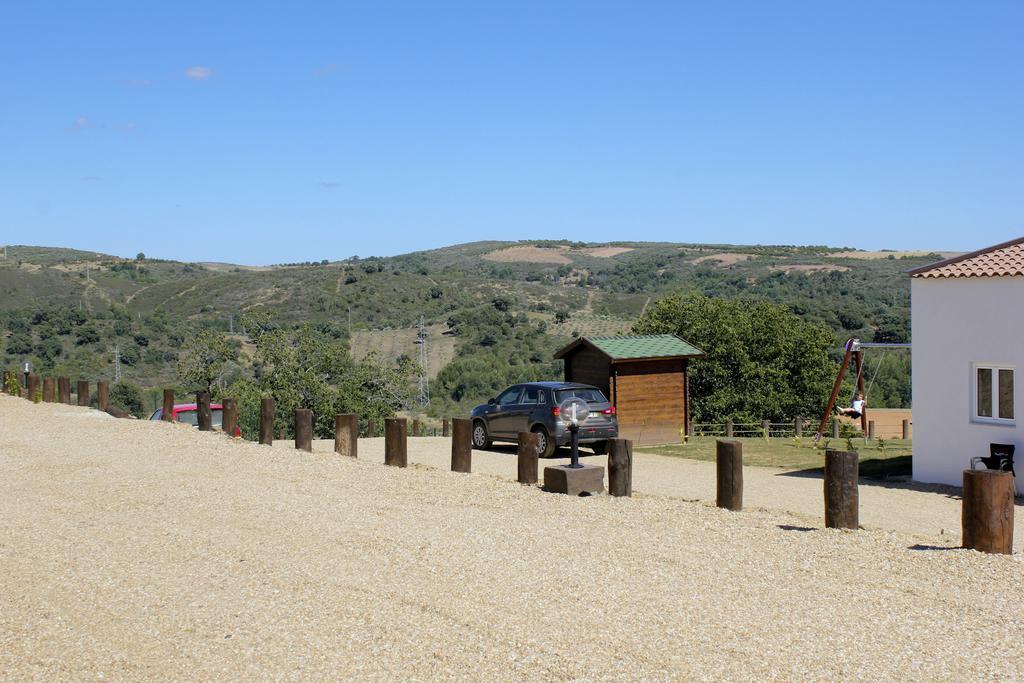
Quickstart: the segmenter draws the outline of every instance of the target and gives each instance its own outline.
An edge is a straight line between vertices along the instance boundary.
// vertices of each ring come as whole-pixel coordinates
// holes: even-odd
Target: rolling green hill
[[[174,383],[179,349],[186,338],[205,327],[234,333],[240,344],[245,340],[242,315],[259,310],[280,326],[311,324],[337,339],[350,340],[356,356],[374,350],[386,358],[416,357],[412,329],[422,316],[429,326],[435,410],[475,401],[510,379],[558,374],[550,352],[576,335],[624,333],[649,302],[672,292],[695,292],[710,296],[759,298],[786,304],[805,319],[823,323],[835,331],[837,342],[849,336],[895,340],[909,338],[909,281],[905,271],[945,255],[931,253],[863,252],[843,248],[642,243],[585,244],[562,241],[499,242],[491,240],[390,257],[259,267],[121,258],[89,251],[10,245],[0,264],[0,359],[7,367],[29,357],[40,369],[90,377],[111,376],[115,346],[120,351],[124,378],[146,387]],[[896,387],[881,402],[899,404],[908,399],[910,390]],[[232,372],[249,372],[245,352]]]

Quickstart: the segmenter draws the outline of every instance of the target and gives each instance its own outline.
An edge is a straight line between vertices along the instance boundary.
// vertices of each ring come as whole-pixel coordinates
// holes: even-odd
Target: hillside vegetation
[[[417,358],[414,329],[422,315],[429,330],[432,413],[450,413],[486,398],[513,380],[559,377],[561,370],[551,353],[577,335],[627,333],[650,303],[674,294],[767,301],[788,306],[801,320],[826,326],[834,337],[835,355],[843,339],[909,341],[909,281],[905,271],[943,256],[935,253],[858,252],[849,248],[638,243],[589,244],[560,241],[497,242],[492,240],[390,257],[350,258],[260,268],[121,257],[69,249],[9,245],[6,260],[0,260],[0,358],[6,368],[28,359],[41,371],[93,378],[112,377],[116,347],[124,380],[145,388],[177,384],[182,344],[203,329],[226,333],[237,351],[220,380],[221,386],[253,372],[253,346],[242,316],[259,312],[281,329],[305,325],[363,358],[372,349],[387,364]],[[873,405],[905,406],[909,400],[909,359],[891,353],[880,366],[869,360]]]

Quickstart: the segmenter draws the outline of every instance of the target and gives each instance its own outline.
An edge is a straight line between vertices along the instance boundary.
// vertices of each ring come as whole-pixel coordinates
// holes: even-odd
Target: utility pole
[[[430,402],[429,385],[427,377],[428,370],[427,343],[427,334],[423,316],[421,315],[417,337],[414,343],[419,345],[419,363],[421,370],[419,381],[418,401],[421,406],[425,406]]]
[[[115,357],[114,361],[115,365],[115,375],[114,379],[115,385],[121,381],[121,361],[120,357],[119,346],[115,344]]]
[[[229,333],[230,335],[234,335],[233,326],[233,315],[229,315]]]
[[[352,318],[351,305],[348,305],[348,335],[351,340],[352,334]]]

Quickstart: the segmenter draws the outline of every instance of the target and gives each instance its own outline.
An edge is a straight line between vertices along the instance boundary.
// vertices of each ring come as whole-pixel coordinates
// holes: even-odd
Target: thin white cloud
[[[137,131],[137,124],[134,122],[129,122],[122,124],[115,124],[110,127],[116,131],[129,133]]]
[[[65,130],[71,132],[78,132],[93,125],[92,121],[88,117],[80,116],[75,119],[75,122]]]
[[[212,68],[205,66],[200,66],[190,66],[184,70],[184,74],[188,79],[200,81],[209,79],[215,74]]]

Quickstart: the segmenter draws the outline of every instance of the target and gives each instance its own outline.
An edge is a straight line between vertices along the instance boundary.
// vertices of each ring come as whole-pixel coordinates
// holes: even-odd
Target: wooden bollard
[[[717,482],[716,503],[718,507],[741,512],[743,503],[743,470],[742,443],[737,441],[717,440],[716,445]]]
[[[728,419],[725,423],[724,434],[726,438],[732,438],[733,436],[734,425],[732,420]]]
[[[90,393],[89,382],[86,380],[78,380],[76,385],[77,405],[82,407],[86,407],[90,405]]]
[[[840,439],[840,422],[837,418],[833,418],[832,423],[832,439]]]
[[[376,425],[374,419],[368,419],[367,422],[366,432],[367,438],[376,438],[377,435],[376,430]]]
[[[1014,477],[1010,472],[999,470],[963,470],[962,527],[962,547],[989,553],[1012,554],[1014,517]]]
[[[97,384],[97,408],[102,411],[106,412],[109,408],[109,380],[99,380]]]
[[[163,391],[163,395],[161,419],[163,421],[169,422],[173,421],[174,394],[174,390],[165,388]]]
[[[910,422],[908,419],[904,419],[901,421],[902,439],[905,440],[909,440],[910,436]]]
[[[273,397],[262,397],[260,407],[259,443],[263,445],[273,445],[273,431],[275,416],[275,403]]]
[[[762,420],[762,427],[763,433],[765,438],[770,438],[770,420]]]
[[[27,381],[27,399],[34,402],[37,391],[39,391],[40,379],[39,375],[35,374],[29,374]]]
[[[451,447],[451,470],[454,472],[471,473],[472,448],[471,423],[470,419],[455,418],[452,422]],[[444,424],[447,426],[447,419]]]
[[[535,485],[538,481],[539,438],[537,434],[530,432],[519,432],[517,453],[518,463],[518,483]]]
[[[295,409],[294,416],[294,427],[295,449],[304,450],[308,452],[312,452],[312,438],[313,414],[311,410],[301,408]]]
[[[859,525],[859,501],[858,484],[859,472],[858,453],[828,450],[825,459],[824,481],[825,527],[832,528],[857,529]]]
[[[55,400],[55,382],[53,377],[46,377],[43,379],[42,398],[43,402],[48,403],[53,403]]]
[[[58,377],[58,402],[68,405],[71,405],[71,387],[70,378],[66,377]]]
[[[237,430],[238,420],[237,399],[229,397],[222,400],[222,431],[230,437],[234,437]]]
[[[421,424],[419,419],[414,419],[412,423],[412,436],[417,437],[421,436]]]
[[[385,423],[385,465],[400,467],[407,467],[407,420],[403,418],[386,418]]]
[[[358,454],[358,416],[355,414],[337,414],[335,420],[335,439],[334,450],[338,454],[355,458]]]
[[[442,422],[442,437],[447,437],[450,435],[449,418],[444,418]]]
[[[800,438],[802,436],[803,428],[803,419],[800,417],[796,417],[794,420],[794,433],[796,438]]]
[[[868,440],[875,440],[875,423],[872,419],[868,423]]]
[[[626,497],[632,497],[632,441],[626,439],[616,438],[608,441],[608,462],[609,494],[613,496]]]
[[[212,414],[210,406],[210,393],[205,391],[196,392],[197,414],[197,426],[200,431],[212,431]]]

